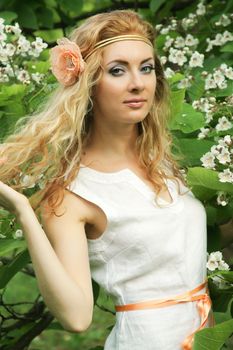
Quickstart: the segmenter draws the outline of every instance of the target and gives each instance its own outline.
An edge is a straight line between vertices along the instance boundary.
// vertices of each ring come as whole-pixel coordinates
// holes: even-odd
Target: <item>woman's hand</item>
[[[13,214],[18,215],[22,209],[26,206],[25,205],[29,203],[27,197],[20,193],[16,191],[9,186],[0,181],[0,207],[2,207],[6,210]],[[2,158],[1,160],[0,158],[0,165],[7,161],[7,159],[6,158]]]

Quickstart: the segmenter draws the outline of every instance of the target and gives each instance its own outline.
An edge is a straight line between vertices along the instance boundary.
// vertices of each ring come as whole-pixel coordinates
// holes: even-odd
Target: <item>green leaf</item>
[[[174,144],[180,149],[182,154],[185,156],[185,160],[184,160],[186,165],[189,166],[201,165],[201,163],[200,159],[204,153],[208,152],[211,147],[215,144],[215,142],[207,140],[192,139],[184,138],[176,138],[178,139],[174,139]]]
[[[221,323],[229,320],[232,319],[231,311],[233,304],[233,300],[232,298],[228,304],[227,311],[223,313],[224,312],[214,312],[214,317],[216,324],[220,324]]]
[[[191,87],[187,88],[187,92],[192,101],[200,99],[203,95],[205,90],[205,84],[204,80],[198,77],[197,77],[192,84]]]
[[[26,243],[24,240],[6,239],[1,239],[0,243],[0,256],[3,256],[8,254],[12,252],[12,250],[16,249],[20,249],[21,250],[26,248]]]
[[[28,251],[29,250],[23,250],[25,251],[19,253],[11,262],[6,265],[4,265],[0,266],[0,289],[4,288],[8,282],[12,279],[17,272],[21,270],[24,266],[30,262],[30,257]]]
[[[1,100],[5,100],[14,97],[12,96],[17,96],[17,98],[21,98],[24,95],[27,88],[27,86],[22,84],[11,84],[10,86],[8,85],[3,85],[0,92],[0,103],[1,105]]]
[[[203,114],[199,112],[196,111],[190,104],[184,103],[179,107],[181,107],[181,111],[175,115],[170,126],[171,130],[180,130],[185,133],[189,133],[199,129],[205,125],[205,119]]]
[[[154,13],[160,8],[162,4],[166,2],[166,0],[151,0],[150,3],[150,10]]]
[[[39,61],[37,62],[28,62],[28,69],[30,73],[34,73],[36,72],[44,74],[47,73],[50,67],[50,63],[49,61],[43,62],[44,61]]]
[[[217,325],[215,327],[203,329],[195,334],[194,339],[193,350],[220,350],[221,348],[224,344],[226,340],[230,337],[233,332],[233,319],[227,321]]]
[[[185,95],[185,89],[179,89],[181,90],[171,91],[171,113],[173,117],[173,119],[181,112],[184,99]]]
[[[59,2],[63,8],[67,11],[71,11],[76,13],[76,15],[80,13],[82,11],[83,5],[83,0],[68,0],[70,1],[64,0],[59,0]]]
[[[215,225],[216,222],[217,208],[210,205],[207,205],[205,209],[206,209],[207,219],[208,224],[211,225]],[[200,187],[198,188],[207,189],[204,187]],[[196,187],[195,185],[194,189]],[[193,193],[195,194],[194,191]],[[216,192],[215,193],[216,195]]]
[[[216,196],[216,191],[205,187],[193,185],[192,190],[193,193],[199,200],[204,201],[208,200]]]
[[[229,81],[228,79],[227,83],[227,87],[224,89],[219,89],[215,90],[214,94],[215,94],[216,97],[220,97],[229,96],[233,94],[233,81],[231,80]]]
[[[18,16],[19,25],[25,28],[32,29],[34,30],[39,28],[38,27],[37,18],[35,13],[31,7],[27,5],[22,2],[18,8],[17,7]]]
[[[4,24],[11,24],[13,20],[14,21],[16,18],[17,20],[18,14],[16,12],[8,11],[1,11],[0,14],[0,18],[6,19],[5,20]]]
[[[221,241],[222,239],[219,228],[218,226],[213,224],[213,225],[210,226],[208,221],[207,234],[207,251],[210,252],[218,251],[221,246]]]
[[[55,43],[58,38],[62,38],[64,35],[63,30],[61,29],[53,29],[51,30],[39,30],[34,32],[34,35],[42,38],[45,42],[50,43]]]
[[[223,52],[229,52],[233,53],[233,42],[230,42],[221,47],[220,51]]]
[[[177,73],[170,78],[168,78],[168,81],[170,85],[171,85],[183,79],[184,77],[184,75],[180,73]]]
[[[53,11],[51,9],[47,8],[40,8],[38,12],[37,11],[37,16],[40,27],[43,26],[41,27],[52,29],[53,27],[54,22],[53,17]]]
[[[193,167],[195,168],[190,168],[188,169],[187,178],[189,185],[197,185],[202,186],[219,191],[225,191],[231,193],[233,193],[233,188],[232,184],[228,183],[221,183],[218,178],[218,172],[217,172],[213,170],[200,167]]]
[[[51,323],[50,323],[46,329],[47,330],[57,330],[57,331],[59,330],[64,331],[64,327],[62,327],[60,323],[55,321]]]

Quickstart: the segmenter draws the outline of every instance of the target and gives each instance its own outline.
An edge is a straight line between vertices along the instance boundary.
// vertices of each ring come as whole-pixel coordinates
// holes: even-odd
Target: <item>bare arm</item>
[[[38,283],[39,289],[48,308],[66,330],[73,332],[80,332],[85,330],[91,325],[93,310],[93,296],[91,278],[88,256],[87,242],[84,229],[85,221],[85,208],[79,200],[67,190],[61,208],[66,209],[65,214],[60,217],[53,216],[47,217],[46,212],[43,218],[43,230],[30,204],[26,201],[24,206],[17,212],[17,218],[21,225],[25,236]]]

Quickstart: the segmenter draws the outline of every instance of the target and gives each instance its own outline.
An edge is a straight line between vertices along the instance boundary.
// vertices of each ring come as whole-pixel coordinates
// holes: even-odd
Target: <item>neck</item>
[[[114,127],[112,127],[106,123],[102,124],[100,129],[97,123],[93,122],[90,137],[85,149],[87,155],[89,153],[101,155],[101,158],[111,162],[124,161],[130,160],[136,157],[136,140],[138,136],[138,124],[121,124],[117,125],[114,122]]]

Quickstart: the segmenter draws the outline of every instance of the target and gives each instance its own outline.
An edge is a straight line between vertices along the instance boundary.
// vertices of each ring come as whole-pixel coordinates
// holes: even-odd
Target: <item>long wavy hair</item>
[[[7,162],[0,168],[0,179],[18,191],[22,191],[25,187],[25,183],[22,179],[29,175],[33,182],[39,182],[43,173],[44,185],[37,193],[37,201],[32,202],[35,210],[45,203],[50,210],[55,213],[55,209],[60,205],[65,194],[65,190],[78,174],[83,149],[90,135],[91,129],[91,115],[93,103],[91,96],[93,89],[101,78],[103,70],[101,66],[103,49],[99,48],[86,61],[85,69],[79,80],[73,85],[68,87],[60,86],[55,90],[41,110],[34,114],[20,119],[16,125],[14,133],[7,137],[0,148],[0,158],[7,155]],[[155,49],[154,56],[155,60],[156,88],[153,104],[149,113],[143,121],[137,124],[139,131],[136,146],[139,163],[146,169],[148,177],[154,186],[155,193],[159,194],[164,183],[163,177],[176,180],[180,191],[178,178],[185,185],[185,181],[171,150],[172,138],[167,126],[170,114],[169,89],[161,63]],[[79,45],[83,58],[89,53],[97,42],[114,36],[126,34],[137,34],[147,37],[154,46],[155,32],[153,26],[132,10],[116,10],[95,15],[89,18],[81,25],[73,30],[68,38]]]

